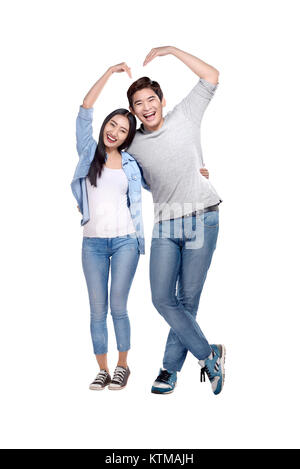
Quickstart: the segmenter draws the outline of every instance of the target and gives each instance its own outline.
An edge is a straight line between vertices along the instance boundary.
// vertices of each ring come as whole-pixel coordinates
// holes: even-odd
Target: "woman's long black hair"
[[[124,150],[128,148],[132,142],[135,135],[136,129],[136,120],[135,116],[126,109],[122,108],[114,111],[109,114],[104,120],[101,127],[100,131],[98,144],[96,149],[95,154],[88,173],[88,177],[92,186],[97,186],[97,177],[101,175],[103,167],[105,163],[106,149],[103,140],[103,134],[105,126],[113,116],[118,115],[122,115],[128,118],[129,124],[129,131],[127,137],[123,143],[123,144],[118,147],[118,151]]]

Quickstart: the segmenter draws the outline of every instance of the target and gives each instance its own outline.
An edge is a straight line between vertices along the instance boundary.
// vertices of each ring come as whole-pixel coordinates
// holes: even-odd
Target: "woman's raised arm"
[[[89,91],[85,97],[82,106],[87,109],[93,107],[95,103],[106,83],[110,77],[113,73],[117,73],[126,72],[130,78],[132,78],[131,74],[131,70],[125,62],[112,66],[104,73],[102,77],[97,80],[97,81]]]

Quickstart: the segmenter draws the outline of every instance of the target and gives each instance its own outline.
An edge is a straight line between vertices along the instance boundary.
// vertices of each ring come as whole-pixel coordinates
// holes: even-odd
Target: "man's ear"
[[[130,112],[134,115],[136,115],[132,107],[130,105],[129,108]]]
[[[162,107],[165,107],[166,105],[166,101],[164,97],[163,96],[162,103]]]

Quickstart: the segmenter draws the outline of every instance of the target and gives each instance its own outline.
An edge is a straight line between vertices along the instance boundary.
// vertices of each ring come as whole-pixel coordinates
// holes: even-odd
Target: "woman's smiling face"
[[[128,135],[129,131],[129,123],[128,118],[122,115],[118,114],[112,117],[107,123],[104,128],[103,135],[103,142],[106,148],[111,150],[116,149],[125,141]]]

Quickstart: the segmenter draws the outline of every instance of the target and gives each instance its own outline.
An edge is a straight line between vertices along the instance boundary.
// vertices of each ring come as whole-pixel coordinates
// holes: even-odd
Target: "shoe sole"
[[[127,383],[125,386],[119,387],[112,387],[108,386],[108,389],[111,390],[116,391],[124,389],[127,385]]]
[[[169,391],[163,392],[158,391],[154,390],[151,389],[151,393],[158,394],[169,394],[173,392],[174,392],[175,388],[177,384],[176,382],[175,385],[173,389]]]
[[[103,387],[97,386],[90,385],[89,388],[90,390],[99,391],[104,390],[107,386],[107,385]]]
[[[225,366],[226,353],[226,349],[224,345],[223,344],[219,344],[222,350],[221,355],[221,362],[222,378],[223,376],[222,383],[221,392],[223,388],[225,380]]]

